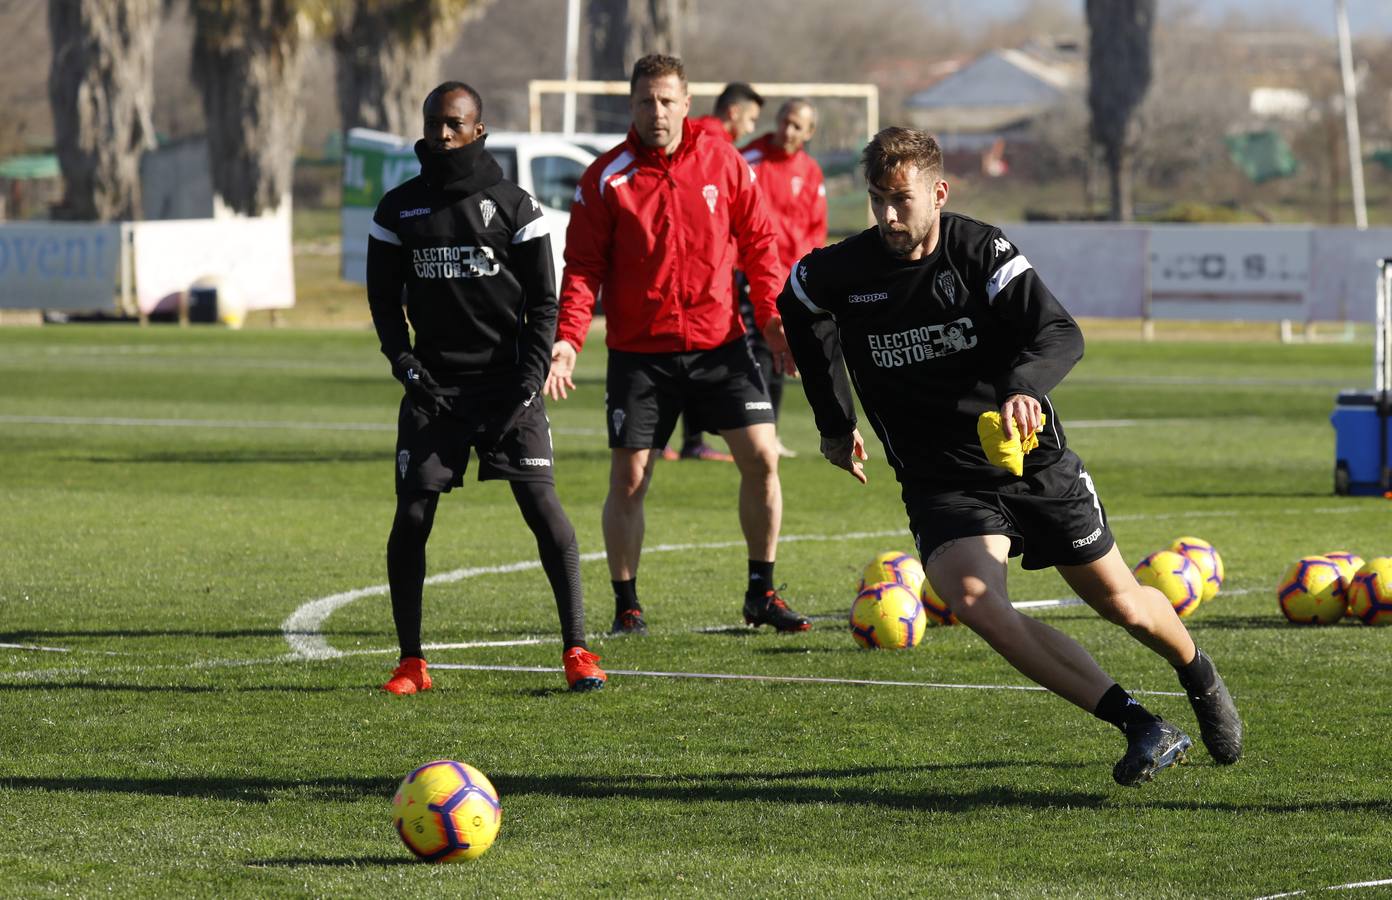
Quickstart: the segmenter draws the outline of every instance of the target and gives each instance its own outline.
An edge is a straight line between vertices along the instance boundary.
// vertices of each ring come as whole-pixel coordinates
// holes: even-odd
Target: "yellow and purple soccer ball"
[[[873,585],[889,582],[895,582],[905,585],[914,593],[918,592],[925,579],[924,569],[916,556],[896,551],[889,551],[878,554],[864,569],[856,591],[860,592]]]
[[[1392,625],[1392,557],[1375,557],[1363,564],[1353,576],[1348,587],[1348,614],[1366,624],[1376,626]]]
[[[948,605],[936,592],[929,581],[925,577],[920,590],[920,601],[925,611],[927,623],[930,627],[955,625],[960,622],[952,612]]]
[[[1143,559],[1133,570],[1138,582],[1156,588],[1168,599],[1175,610],[1182,618],[1192,615],[1203,600],[1204,583],[1199,567],[1187,556],[1173,550],[1162,550],[1153,553]]]
[[[1348,599],[1348,592],[1355,574],[1366,564],[1363,558],[1350,551],[1339,550],[1327,552],[1321,555],[1335,562],[1340,571],[1344,584],[1346,599]],[[1352,615],[1351,611],[1346,608],[1346,615]]]
[[[852,636],[861,647],[868,649],[906,649],[914,647],[921,641],[927,625],[925,613],[917,592],[898,582],[882,582],[867,587],[858,594],[851,607],[849,621]]]
[[[1347,604],[1344,579],[1336,562],[1324,556],[1305,556],[1292,565],[1277,587],[1277,597],[1282,613],[1293,623],[1322,625],[1335,623],[1345,615]]]
[[[392,800],[393,825],[406,847],[421,860],[438,863],[476,859],[492,846],[500,829],[502,815],[498,794],[485,775],[468,764],[449,760],[436,760],[420,766],[402,781]]]
[[[1198,566],[1202,582],[1202,593],[1201,602],[1205,603],[1211,600],[1218,594],[1225,577],[1225,567],[1221,556],[1211,543],[1200,538],[1189,536],[1184,536],[1176,539],[1169,549],[1187,557]]]

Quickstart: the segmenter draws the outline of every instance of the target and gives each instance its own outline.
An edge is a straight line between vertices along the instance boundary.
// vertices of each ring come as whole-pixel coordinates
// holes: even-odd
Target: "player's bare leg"
[[[645,528],[644,500],[652,478],[656,455],[648,449],[612,448],[610,483],[602,514],[602,525],[609,568],[616,595],[616,613],[612,633],[645,634],[647,632],[636,594],[636,579]]]
[[[1139,641],[1166,659],[1176,670],[1196,715],[1204,744],[1215,761],[1224,764],[1235,763],[1241,757],[1243,729],[1239,714],[1225,684],[1210,659],[1197,648],[1181,620],[1162,593],[1151,587],[1139,585],[1116,546],[1103,557],[1087,566],[1058,566],[1061,574],[1077,594],[1107,620],[1123,627]]]
[[[1159,771],[1181,761],[1192,742],[1183,732],[1146,710],[1109,677],[1085,650],[1068,636],[1014,609],[1006,593],[1006,563],[1011,540],[1001,534],[952,540],[931,551],[924,564],[929,581],[957,616],[1024,675],[1122,731],[1128,744],[1126,753],[1114,768],[1114,779],[1124,786],[1135,786],[1150,779]]]
[[[959,619],[980,636],[1009,663],[1032,680],[1087,711],[1093,713],[1104,693],[1115,683],[1076,641],[1059,631],[1016,610],[1009,602],[1006,586],[1006,564],[1011,540],[1001,534],[954,539],[930,551],[924,568],[931,585]]]
[[[746,541],[749,561],[749,580],[745,596],[743,613],[746,623],[756,626],[767,623],[779,631],[804,631],[810,629],[810,620],[789,608],[773,583],[773,570],[781,524],[782,505],[781,484],[778,473],[778,443],[775,426],[771,422],[720,431],[729,446],[740,475],[739,504],[740,525]]]
[[[1100,559],[1085,565],[1056,567],[1077,595],[1108,621],[1121,626],[1139,641],[1177,667],[1190,663],[1196,655],[1195,644],[1167,598],[1157,589],[1139,584],[1122,557],[1116,545]]]

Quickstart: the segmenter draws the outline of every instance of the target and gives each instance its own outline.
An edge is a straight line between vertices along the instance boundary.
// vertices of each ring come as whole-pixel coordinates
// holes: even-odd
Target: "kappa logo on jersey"
[[[540,210],[540,205],[537,200],[529,195],[528,198],[530,202],[532,211],[536,211]],[[577,188],[578,191],[578,185]]]
[[[792,194],[795,198],[799,195],[804,184],[805,180],[802,176],[793,176],[790,181],[790,187]]]
[[[581,187],[578,183],[574,192],[573,203],[579,205],[584,205],[583,195]]]
[[[404,479],[409,465],[410,453],[408,450],[401,450],[397,456],[397,466],[400,478]]]
[[[412,263],[416,277],[422,279],[476,278],[496,275],[501,269],[490,247],[457,246],[452,247],[412,248]]]
[[[807,265],[800,263],[797,268],[797,275],[799,282],[805,285],[807,284],[808,274]]]
[[[709,210],[712,215],[715,211],[716,203],[719,196],[719,191],[716,185],[712,184],[707,184],[702,189],[702,195],[705,200]]]
[[[949,305],[955,305],[956,281],[951,271],[946,270],[939,273],[937,277],[937,290],[942,299]]]
[[[852,294],[847,297],[847,302],[853,304],[872,303],[887,300],[890,295],[886,292],[872,292],[874,293],[856,294]]]
[[[896,368],[933,359],[941,358],[974,348],[978,343],[972,320],[966,316],[948,323],[923,326],[889,334],[870,334],[866,335],[872,361],[881,368]]]
[[[1010,252],[1013,248],[1009,241],[1002,237],[997,237],[993,243],[993,248],[997,256],[1002,256]]]
[[[485,198],[479,202],[479,208],[483,221],[484,228],[488,226],[496,211],[496,205],[494,201],[488,198]]]
[[[422,215],[426,215],[430,214],[432,210],[429,208],[422,207],[408,210],[404,210],[399,213],[399,218],[404,219]]]
[[[615,436],[621,435],[626,415],[625,410],[621,409],[614,409],[611,413],[612,430]]]

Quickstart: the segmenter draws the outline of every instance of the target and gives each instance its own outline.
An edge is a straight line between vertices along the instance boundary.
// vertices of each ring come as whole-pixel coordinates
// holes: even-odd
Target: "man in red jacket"
[[[680,59],[651,54],[636,62],[631,79],[632,127],[625,142],[599,157],[586,171],[577,190],[568,229],[557,336],[545,392],[556,400],[575,387],[571,377],[601,290],[607,316],[606,418],[611,452],[611,479],[603,513],[603,531],[616,600],[615,633],[644,633],[646,629],[635,586],[644,530],[643,504],[656,461],[683,408],[718,430],[729,444],[740,475],[739,516],[748,549],[749,574],[743,609],[745,622],[786,631],[808,630],[809,620],[790,609],[774,587],[773,572],[782,508],[774,418],[765,380],[748,347],[733,293],[731,273],[736,266],[748,274],[756,320],[773,351],[775,365],[791,370],[792,362],[775,303],[784,274],[775,252],[775,232],[757,192],[752,171],[730,143],[710,137],[685,120],[691,101]]]
[[[776,228],[778,258],[786,272],[807,253],[824,245],[827,237],[827,206],[823,174],[818,163],[803,149],[816,130],[816,111],[808,99],[794,98],[783,103],[778,112],[776,129],[752,142],[742,150],[742,155],[756,174],[760,190]],[[783,376],[773,368],[770,349],[750,320],[749,304],[745,300],[741,305],[755,358],[768,375],[771,399],[776,419],[781,406]],[[796,455],[779,441],[780,456]],[[741,292],[747,295],[747,280],[740,278]]]
[[[758,118],[764,104],[764,98],[747,82],[732,82],[725,85],[715,102],[713,114],[691,119],[692,126],[708,133],[717,139],[736,144],[755,131]],[[703,437],[704,429],[687,414],[682,417],[682,443],[679,451],[666,448],[662,451],[663,458],[668,460],[681,459],[691,460],[732,461],[733,457],[706,444]],[[773,375],[767,359],[759,355],[757,348],[763,344],[761,337],[756,343],[756,360],[761,363],[770,391],[776,415],[781,391],[781,375]],[[746,321],[746,327],[752,327],[752,316],[746,300],[741,300],[741,309]]]

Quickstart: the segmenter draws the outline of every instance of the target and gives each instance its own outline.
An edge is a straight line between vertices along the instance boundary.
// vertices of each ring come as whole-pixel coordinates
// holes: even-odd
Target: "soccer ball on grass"
[[[1392,557],[1377,557],[1367,561],[1354,575],[1348,587],[1348,614],[1368,625],[1392,625]]]
[[[497,792],[487,778],[473,766],[450,760],[438,760],[421,765],[404,779],[393,797],[393,825],[406,847],[419,858],[428,862],[454,862],[478,858],[494,843],[501,824],[501,808]]]
[[[1354,577],[1363,566],[1365,562],[1363,558],[1352,552],[1340,550],[1327,552],[1321,555],[1335,563],[1339,570],[1344,584],[1346,599],[1349,600],[1348,593]],[[1346,615],[1352,615],[1351,609],[1346,608]]]
[[[1277,597],[1282,613],[1292,623],[1322,625],[1335,623],[1345,615],[1346,600],[1344,579],[1336,562],[1324,556],[1306,556],[1294,563],[1277,587]]]
[[[857,588],[858,593],[875,584],[890,582],[896,582],[904,585],[914,592],[918,592],[925,579],[924,569],[916,556],[896,551],[887,551],[877,555],[865,568]]]
[[[1176,539],[1169,549],[1185,556],[1198,567],[1202,582],[1202,593],[1201,602],[1206,603],[1218,594],[1225,577],[1225,569],[1222,558],[1212,544],[1200,538],[1189,536],[1184,536]]]
[[[849,619],[852,636],[861,647],[868,649],[905,649],[914,647],[920,642],[927,625],[925,613],[916,591],[898,582],[883,582],[869,586],[859,593],[852,604]]]
[[[1191,616],[1203,600],[1203,579],[1199,567],[1187,556],[1173,550],[1161,550],[1146,556],[1133,570],[1139,583],[1157,588],[1168,599],[1175,610],[1182,617]]]

